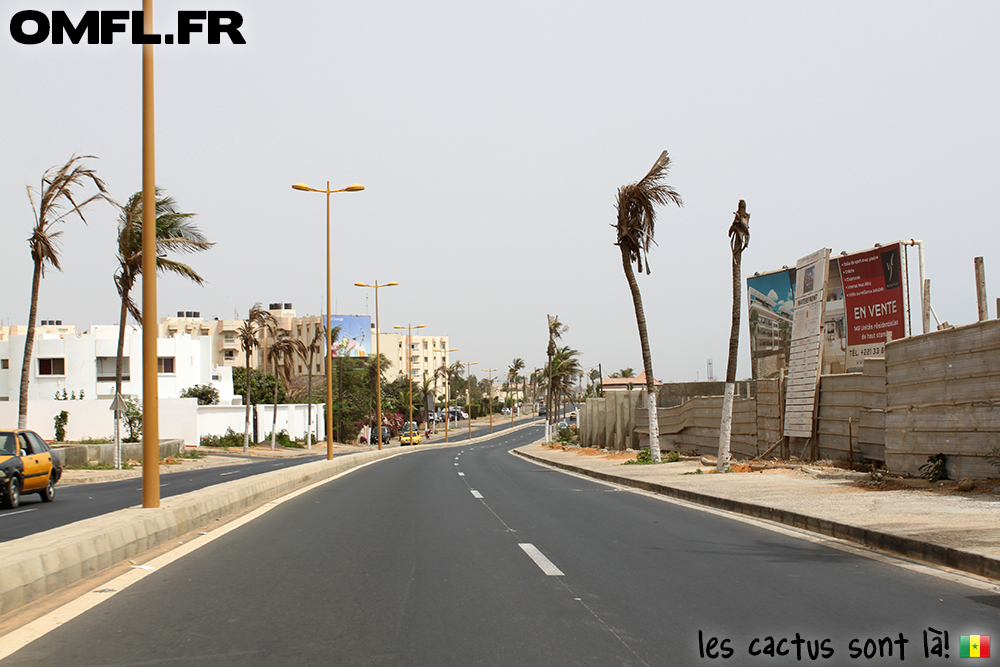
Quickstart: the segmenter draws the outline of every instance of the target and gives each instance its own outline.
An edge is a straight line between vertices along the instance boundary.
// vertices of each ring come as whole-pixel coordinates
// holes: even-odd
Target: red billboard
[[[866,251],[843,256],[838,259],[844,292],[847,338],[847,364],[849,368],[858,366],[863,358],[883,355],[887,331],[895,341],[906,336],[908,329],[907,309],[904,277],[906,273],[905,254],[900,244],[896,243]]]

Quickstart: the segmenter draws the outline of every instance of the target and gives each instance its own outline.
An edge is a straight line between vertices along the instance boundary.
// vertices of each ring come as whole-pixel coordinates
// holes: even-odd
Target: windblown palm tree
[[[579,351],[564,346],[556,349],[547,372],[550,379],[549,393],[553,398],[553,406],[563,404],[565,399],[572,391],[574,379],[580,374],[581,370],[579,362]]]
[[[517,382],[520,371],[525,368],[525,361],[521,358],[515,358],[509,367],[508,372],[508,392],[511,397],[511,423],[513,424],[514,415],[515,393],[515,386]]]
[[[648,251],[654,242],[654,226],[657,206],[672,202],[681,207],[682,203],[680,195],[670,186],[662,182],[669,168],[670,160],[667,151],[663,151],[647,175],[637,182],[619,188],[617,196],[617,240],[615,244],[620,248],[623,267],[632,297],[637,323],[647,384],[647,399],[649,419],[650,455],[654,462],[661,461],[656,406],[656,392],[645,317],[639,288],[631,264],[636,263],[639,272],[643,272],[643,260],[646,259],[646,273],[649,274]]]
[[[549,338],[547,349],[548,369],[551,372],[553,356],[556,354],[556,346],[555,341],[561,338],[562,334],[568,331],[568,326],[563,324],[559,321],[558,316],[547,315],[548,330]],[[545,438],[546,442],[550,441],[550,426],[553,420],[553,408],[552,377],[550,372],[548,375],[548,386],[546,396],[546,421]]]
[[[741,258],[743,250],[748,246],[750,237],[749,224],[750,215],[746,210],[745,200],[739,200],[737,212],[729,230],[730,243],[733,261],[732,265],[733,277],[733,307],[726,382],[720,431],[720,439],[717,460],[717,472],[730,470],[730,448],[733,404],[734,398],[738,352],[739,330],[741,311]]]
[[[119,218],[117,259],[120,266],[115,274],[115,282],[121,302],[116,368],[116,394],[120,394],[123,376],[123,359],[126,324],[129,313],[142,326],[142,315],[139,307],[130,296],[130,292],[142,271],[142,191],[132,195],[122,208]],[[188,253],[201,252],[213,246],[192,220],[196,214],[179,212],[175,200],[169,196],[162,196],[161,188],[156,188],[156,241],[157,255],[156,264],[158,272],[173,272],[202,286],[204,280],[195,270],[183,263],[170,259],[165,255],[169,252]]]
[[[276,428],[279,380],[284,382],[286,387],[290,386],[294,368],[294,361],[296,356],[305,356],[305,347],[302,342],[286,334],[279,333],[276,326],[271,325],[271,331],[275,338],[274,342],[267,351],[267,360],[271,362],[275,377],[270,450],[275,450],[276,440]]]
[[[31,235],[28,239],[32,260],[34,265],[28,323],[20,380],[18,428],[27,428],[28,393],[40,284],[47,264],[61,271],[59,241],[62,231],[54,228],[59,223],[75,213],[86,225],[82,210],[93,201],[104,200],[113,203],[108,194],[105,184],[92,169],[88,168],[81,162],[85,159],[98,159],[93,156],[78,156],[74,155],[64,166],[49,168],[42,177],[40,188],[27,187],[27,193],[32,206],[35,220]],[[78,202],[74,190],[84,186],[88,180],[98,189],[98,193]]]
[[[245,356],[246,362],[245,427],[243,452],[247,454],[249,447],[251,420],[251,360],[253,351],[261,345],[257,337],[261,329],[274,322],[273,316],[267,311],[262,308],[261,303],[257,302],[250,310],[247,318],[237,331]]]

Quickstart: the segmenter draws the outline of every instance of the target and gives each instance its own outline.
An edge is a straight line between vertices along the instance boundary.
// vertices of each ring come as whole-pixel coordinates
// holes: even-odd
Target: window
[[[65,375],[65,360],[62,358],[47,358],[43,359],[38,359],[38,375],[50,376],[53,375]]]
[[[174,374],[175,372],[174,364],[175,358],[173,357],[160,357],[157,361],[157,372],[160,374]]]
[[[236,353],[234,350],[225,350],[224,353],[224,358],[227,359],[235,359]]]
[[[96,363],[97,382],[114,382],[116,378],[117,357],[97,357]],[[122,377],[123,381],[130,381],[130,359],[124,356],[123,361]]]
[[[0,370],[5,370],[9,369],[9,359],[0,359]]]

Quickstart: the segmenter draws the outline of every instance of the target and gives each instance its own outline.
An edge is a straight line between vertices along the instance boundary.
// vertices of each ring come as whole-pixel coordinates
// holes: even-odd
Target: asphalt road
[[[500,665],[687,665],[720,662],[732,665],[813,662],[828,664],[886,664],[890,662],[956,662],[961,634],[989,634],[1000,626],[1000,595],[947,575],[915,570],[739,520],[612,487],[545,468],[511,455],[510,448],[537,439],[542,428],[531,427],[482,443],[416,452],[366,466],[296,497],[123,590],[18,651],[0,665]],[[939,632],[948,631],[948,659],[924,658],[924,631],[931,651]]]

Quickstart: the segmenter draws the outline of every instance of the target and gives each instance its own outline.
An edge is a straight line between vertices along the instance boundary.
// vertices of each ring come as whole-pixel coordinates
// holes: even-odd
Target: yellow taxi
[[[419,445],[422,441],[422,437],[418,429],[414,426],[410,425],[411,426],[404,426],[400,433],[400,446],[409,445]]]
[[[0,500],[4,508],[12,509],[19,506],[22,493],[38,493],[45,502],[54,500],[56,484],[61,476],[62,468],[57,452],[52,451],[44,440],[34,431],[19,429],[0,430]]]

